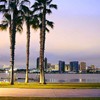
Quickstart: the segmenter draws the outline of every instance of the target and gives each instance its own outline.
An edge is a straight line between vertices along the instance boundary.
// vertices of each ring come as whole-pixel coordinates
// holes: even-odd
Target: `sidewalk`
[[[13,88],[0,88],[0,96],[4,96],[19,97],[100,97],[100,89],[27,89]]]

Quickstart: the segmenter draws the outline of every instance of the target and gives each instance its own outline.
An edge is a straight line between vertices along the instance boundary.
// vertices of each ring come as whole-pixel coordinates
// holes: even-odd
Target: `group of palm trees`
[[[26,73],[25,82],[27,83],[29,82],[28,77],[29,61],[29,57],[30,37],[30,28],[32,27],[34,29],[39,29],[40,31],[40,58],[39,56],[40,62],[40,82],[41,84],[45,84],[45,80],[44,65],[44,56],[45,44],[45,40],[46,32],[49,32],[48,26],[52,28],[53,28],[54,24],[53,22],[46,19],[46,15],[52,13],[51,9],[53,8],[57,9],[57,5],[52,3],[53,0],[35,0],[34,4],[31,4],[30,0],[0,0],[0,13],[1,13],[3,17],[2,21],[0,25],[0,29],[3,30],[9,29],[10,43],[10,59],[11,73],[10,84],[13,85],[14,85],[14,65],[15,51],[16,37],[16,33],[18,32],[22,32],[23,30],[23,24],[25,23],[27,30],[26,34],[27,34],[26,52]]]

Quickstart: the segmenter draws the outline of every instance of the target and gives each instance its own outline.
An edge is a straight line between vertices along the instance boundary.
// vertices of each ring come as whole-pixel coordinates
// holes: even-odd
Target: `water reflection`
[[[63,83],[67,82],[76,83],[98,83],[96,82],[100,83],[100,74],[73,74],[75,75],[71,74],[47,74],[45,75],[46,81],[46,82],[50,83],[48,82],[53,83]],[[16,76],[16,80],[14,81],[20,82],[24,82],[25,80],[25,73],[16,73],[15,76]],[[39,74],[29,74],[29,82],[39,82]],[[3,73],[0,73],[0,81],[6,81],[4,82],[9,81],[9,76],[8,78],[9,74],[5,73],[7,74]]]
[[[100,80],[94,79],[76,79],[64,80],[51,79],[49,80],[47,80],[47,82],[56,83],[63,83],[67,82],[72,83],[100,83]]]

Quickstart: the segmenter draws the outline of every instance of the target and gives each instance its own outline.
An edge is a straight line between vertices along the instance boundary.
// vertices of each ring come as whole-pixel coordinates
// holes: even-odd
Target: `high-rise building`
[[[45,56],[44,63],[44,69],[48,70],[47,69],[48,65],[47,64],[47,58]]]
[[[79,69],[81,73],[86,73],[86,62],[80,62],[80,64]]]
[[[59,61],[59,73],[64,73],[65,71],[65,62],[63,61]]]
[[[78,61],[73,61],[71,62],[70,63],[70,71],[75,72],[77,72],[78,74],[79,70],[79,66]]]
[[[36,66],[36,67],[39,71],[39,57],[38,56],[36,63],[37,61]]]
[[[47,70],[47,58],[45,56],[44,61],[44,70]],[[38,71],[40,69],[39,66],[40,68],[39,62],[40,64],[39,56],[37,59],[37,64],[36,64]]]

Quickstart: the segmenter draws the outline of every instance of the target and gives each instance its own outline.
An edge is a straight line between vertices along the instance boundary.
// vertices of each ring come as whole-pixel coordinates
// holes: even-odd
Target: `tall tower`
[[[47,69],[47,58],[45,56],[44,63],[44,69]]]
[[[39,57],[38,56],[36,63],[37,61],[36,66],[36,67],[39,71]]]
[[[59,73],[64,73],[65,71],[65,62],[63,61],[59,61]]]

